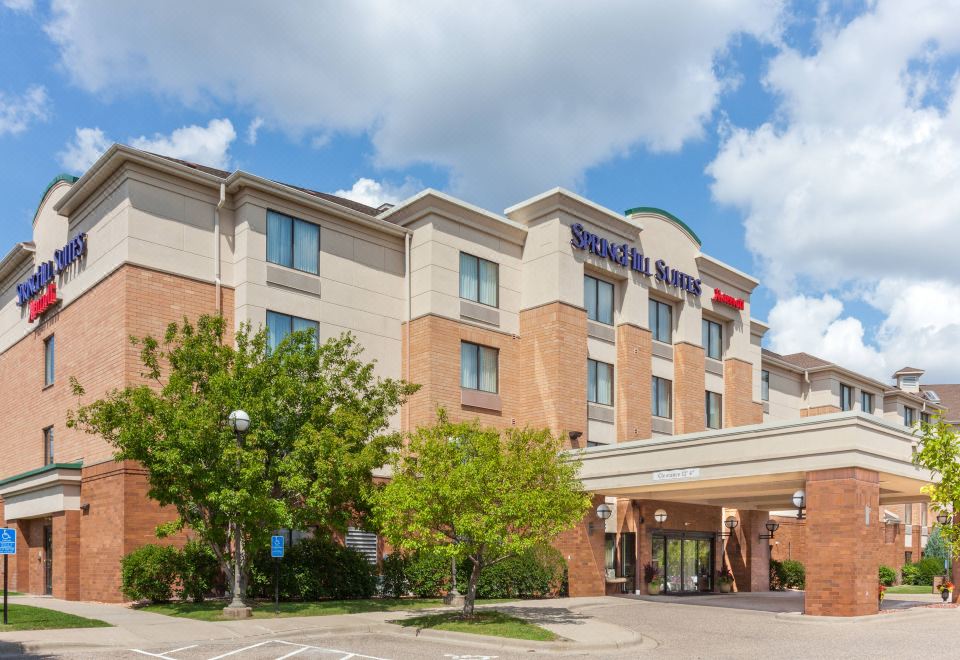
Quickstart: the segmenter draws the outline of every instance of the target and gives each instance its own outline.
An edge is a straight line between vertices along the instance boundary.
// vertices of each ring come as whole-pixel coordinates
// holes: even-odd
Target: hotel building
[[[161,333],[170,320],[220,312],[233,324],[266,325],[275,343],[293,328],[314,327],[322,339],[352,331],[383,376],[401,377],[422,386],[392,423],[402,431],[430,422],[441,405],[453,419],[473,419],[502,428],[530,425],[550,428],[583,458],[582,479],[597,505],[606,500],[615,512],[605,523],[593,512],[555,542],[568,560],[571,595],[639,592],[642,565],[655,562],[664,568],[666,593],[714,591],[718,569],[731,568],[739,591],[767,590],[770,553],[800,553],[808,568],[807,613],[849,615],[877,612],[877,568],[892,545],[903,554],[905,533],[890,539],[888,514],[909,527],[908,510],[925,510],[921,488],[930,477],[912,465],[913,423],[943,406],[918,383],[919,370],[901,370],[895,388],[805,354],[781,356],[760,348],[767,326],[750,316],[750,298],[759,281],[709,255],[692,228],[666,211],[641,206],[619,214],[566,190],[553,189],[496,213],[428,189],[394,207],[376,208],[239,171],[225,172],[115,145],[80,178],[58,176],[44,192],[33,222],[33,240],[15,245],[0,262],[0,486],[0,517],[22,537],[10,574],[12,588],[71,599],[117,601],[120,557],[154,538],[154,526],[172,516],[147,499],[145,471],[138,464],[114,462],[106,442],[65,427],[67,411],[77,405],[68,380],[74,376],[86,387],[86,402],[141,380],[138,355],[128,336]],[[766,538],[769,514],[789,509],[796,490],[806,490],[806,519]],[[732,516],[738,524],[727,537],[723,520]]]

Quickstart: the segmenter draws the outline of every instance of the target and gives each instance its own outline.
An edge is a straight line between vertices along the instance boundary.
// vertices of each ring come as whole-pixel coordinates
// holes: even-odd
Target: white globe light
[[[603,520],[606,520],[610,518],[612,514],[612,510],[610,506],[606,503],[602,503],[596,508],[596,513],[599,518]]]
[[[667,519],[667,512],[663,509],[659,509],[655,511],[654,518],[658,523],[664,523]]]
[[[229,416],[230,427],[236,432],[243,433],[247,431],[250,425],[250,417],[244,410],[236,410],[231,412]]]
[[[738,525],[738,521],[736,517],[731,515],[725,519],[724,523],[727,528],[731,530],[735,529]]]
[[[792,500],[795,507],[800,508],[805,508],[805,491],[801,489],[797,491],[793,494]]]

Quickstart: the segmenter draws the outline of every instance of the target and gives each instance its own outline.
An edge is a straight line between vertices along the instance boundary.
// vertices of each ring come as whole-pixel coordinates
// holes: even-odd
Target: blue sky
[[[636,3],[443,3],[426,0],[400,5],[377,1],[269,8],[258,3],[170,3],[144,8],[132,3],[0,0],[0,232],[5,246],[30,238],[30,220],[46,184],[60,172],[78,173],[114,140],[371,202],[395,200],[426,185],[496,210],[560,184],[618,211],[639,205],[664,207],[694,227],[709,253],[762,279],[751,314],[775,324],[767,343],[780,352],[807,350],[884,379],[905,362],[927,367],[933,380],[960,380],[960,280],[953,265],[960,232],[954,183],[960,170],[956,77],[960,60],[960,9],[952,3],[834,2]],[[904,256],[924,254],[919,264]]]

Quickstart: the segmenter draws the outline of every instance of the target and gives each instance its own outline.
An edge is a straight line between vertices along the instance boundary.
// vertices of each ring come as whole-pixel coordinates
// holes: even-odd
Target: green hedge
[[[896,580],[897,575],[894,569],[884,565],[879,566],[879,583],[885,586],[892,586]]]
[[[918,562],[905,564],[901,570],[902,583],[910,585],[932,585],[934,577],[944,575],[945,571],[943,560],[936,557],[925,557]]]
[[[281,599],[309,601],[328,599],[347,599],[368,598],[375,594],[376,586],[375,567],[368,563],[364,555],[327,538],[318,537],[300,540],[288,550],[286,556],[280,560],[279,594]],[[270,557],[269,549],[265,548],[254,555],[251,565],[250,578],[247,592],[248,596],[259,598],[272,598],[274,594],[274,577],[277,560]]]
[[[567,594],[567,566],[560,552],[549,546],[530,550],[487,567],[482,572],[477,587],[477,596],[482,599],[547,597]],[[439,597],[451,588],[451,561],[435,553],[422,552],[407,556],[396,553],[385,558],[381,570],[383,595],[398,597],[409,593],[419,597]],[[472,569],[472,564],[468,558],[457,565],[458,590],[464,594]]]
[[[222,584],[222,572],[218,561],[212,550],[205,544],[199,541],[191,540],[180,550],[178,565],[180,582],[179,597],[184,600],[188,598],[197,603],[201,602]]]
[[[179,552],[175,547],[149,544],[136,549],[121,559],[121,591],[129,600],[149,600],[153,602],[169,602],[174,594],[174,587],[179,577]]]
[[[781,562],[776,560],[770,560],[770,586],[771,590],[782,590],[790,588],[795,589],[803,589],[805,586],[805,567],[801,562],[794,560],[785,560]]]

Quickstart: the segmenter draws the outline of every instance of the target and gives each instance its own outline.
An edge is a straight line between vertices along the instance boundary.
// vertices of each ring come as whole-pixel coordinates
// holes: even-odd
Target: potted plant
[[[728,567],[725,567],[718,572],[718,582],[720,593],[730,593],[732,589],[734,578],[732,573]]]
[[[950,595],[954,589],[954,584],[948,580],[941,583],[939,587],[940,594],[943,601],[947,602],[950,597]]]
[[[881,582],[878,588],[878,601],[881,606],[885,596],[885,592],[888,587]]]
[[[644,564],[643,572],[644,576],[644,581],[647,586],[647,593],[650,595],[657,595],[660,593],[661,585],[661,572],[659,567],[651,563]]]

